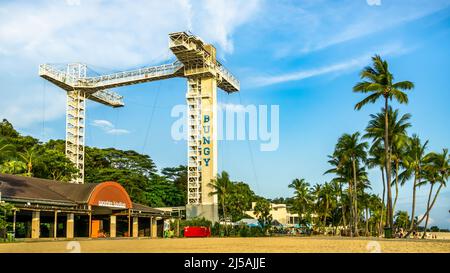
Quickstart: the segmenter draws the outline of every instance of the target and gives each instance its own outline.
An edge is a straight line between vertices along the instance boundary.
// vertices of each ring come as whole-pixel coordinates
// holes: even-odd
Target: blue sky
[[[256,193],[267,197],[290,196],[293,192],[286,186],[296,177],[306,178],[311,184],[324,182],[332,177],[321,175],[329,167],[326,162],[340,134],[364,130],[370,114],[380,110],[381,102],[357,112],[352,108],[362,97],[351,92],[361,69],[370,63],[370,56],[376,53],[387,59],[397,80],[412,80],[417,86],[409,95],[410,104],[399,106],[401,113],[411,113],[413,126],[409,132],[430,140],[430,151],[450,146],[450,130],[448,119],[450,115],[450,80],[448,67],[450,56],[450,1],[389,1],[383,0],[315,1],[190,1],[186,0],[150,1],[90,1],[80,0],[50,1],[0,1],[0,118],[10,119],[21,132],[41,139],[64,138],[65,120],[65,93],[37,76],[37,66],[41,63],[65,63],[77,61],[87,63],[95,72],[104,73],[169,62],[174,59],[167,47],[167,34],[174,31],[189,30],[216,46],[221,60],[241,81],[241,93],[228,95],[219,90],[219,102],[226,105],[280,105],[280,142],[277,151],[263,152],[259,150],[260,141],[219,141],[219,169],[228,171],[234,179],[248,182]],[[170,131],[174,118],[169,115],[175,105],[184,103],[186,84],[183,78],[116,89],[124,98],[126,106],[120,109],[112,109],[92,102],[88,102],[87,123],[87,145],[131,149],[150,154],[159,168],[186,163],[186,146],[184,141],[173,141]],[[444,188],[431,215],[432,224],[450,228],[450,190]],[[410,210],[411,185],[407,184],[401,191],[397,209]],[[380,174],[371,170],[370,175],[374,192],[381,193]],[[418,212],[423,214],[428,187],[422,187],[419,193]]]

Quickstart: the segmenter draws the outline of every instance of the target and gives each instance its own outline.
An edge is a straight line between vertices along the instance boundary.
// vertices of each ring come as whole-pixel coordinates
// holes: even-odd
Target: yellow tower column
[[[216,115],[217,107],[217,84],[215,78],[201,78],[201,121],[202,126],[201,131],[201,152],[202,156],[201,171],[201,216],[203,216],[207,219],[217,222],[219,220],[218,215],[217,195],[209,195],[214,190],[209,184],[216,178],[217,172],[217,119]]]

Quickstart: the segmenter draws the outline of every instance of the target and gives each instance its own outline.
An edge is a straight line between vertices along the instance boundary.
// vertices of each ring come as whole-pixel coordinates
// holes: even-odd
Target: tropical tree
[[[27,167],[27,171],[26,175],[31,177],[32,175],[33,164],[37,156],[37,145],[36,145],[31,148],[26,148],[25,147],[24,152],[19,152],[18,155],[21,160],[23,160]]]
[[[368,146],[367,142],[362,142],[360,139],[360,134],[361,133],[357,132],[352,134],[345,134],[340,137],[336,146],[336,151],[338,155],[342,158],[343,162],[347,162],[351,163],[352,177],[349,184],[349,191],[351,199],[351,207],[353,227],[356,236],[358,236],[358,220],[359,216],[357,203],[358,185],[358,175],[360,171],[360,164],[364,163],[367,158],[367,154],[366,150]]]
[[[26,169],[26,164],[21,161],[11,160],[9,160],[0,165],[0,172],[8,174],[23,174]]]
[[[372,169],[376,167],[380,168],[381,175],[383,188],[382,195],[382,201],[381,199],[382,204],[380,207],[380,220],[378,228],[378,233],[381,234],[383,225],[383,218],[385,203],[386,190],[385,177],[385,172],[384,174],[385,166],[385,161],[384,150],[380,142],[371,146],[369,153],[370,156],[367,161],[367,166]]]
[[[14,152],[15,147],[11,143],[7,142],[5,138],[1,137],[0,138],[0,161],[5,159],[12,155]]]
[[[443,153],[436,153],[432,152],[426,156],[425,161],[427,164],[424,168],[426,173],[425,175],[427,179],[431,185],[428,199],[427,204],[426,220],[424,229],[424,233],[422,238],[425,238],[431,209],[439,193],[443,186],[446,186],[446,182],[450,174],[450,156],[448,156],[448,149],[443,149]],[[436,193],[432,204],[430,204],[430,198],[433,191],[433,188],[436,183],[439,183],[439,187]]]
[[[222,208],[222,215],[225,222],[227,218],[226,209],[226,205],[227,205],[225,201],[226,200],[230,190],[231,186],[231,182],[229,178],[229,174],[225,171],[221,171],[223,172],[221,174],[217,174],[217,177],[211,181],[208,185],[212,188],[212,190],[209,194],[210,196],[215,195],[217,195],[219,200],[220,200]],[[228,231],[226,223],[225,226],[226,232],[228,235]]]
[[[316,196],[318,211],[321,212],[323,218],[322,227],[325,229],[327,221],[327,217],[329,216],[330,211],[334,208],[336,204],[335,200],[336,192],[331,183],[326,182],[321,186],[317,187],[317,188],[315,192]]]
[[[388,227],[392,227],[393,222],[392,201],[392,194],[390,189],[391,181],[391,163],[389,144],[388,127],[389,121],[388,117],[389,101],[394,99],[400,103],[408,103],[408,97],[404,90],[409,90],[414,88],[414,84],[409,81],[394,82],[394,75],[389,70],[388,62],[384,60],[378,55],[372,56],[372,66],[367,66],[361,71],[360,76],[364,81],[357,83],[353,88],[353,92],[364,93],[371,93],[366,97],[355,105],[355,109],[359,110],[366,105],[370,103],[374,103],[381,98],[384,98],[385,122],[385,127],[384,142],[386,166],[388,191],[388,204],[387,223]]]
[[[12,204],[4,202],[0,202],[0,230],[4,237],[3,238],[5,241],[7,233],[6,230],[10,224],[8,223],[7,218],[8,214],[9,216],[14,209],[14,207]]]
[[[413,175],[412,207],[411,210],[411,214],[410,225],[409,229],[413,229],[414,221],[415,217],[416,195],[416,190],[419,184],[421,184],[421,177],[423,173],[423,169],[425,153],[428,144],[428,140],[422,145],[421,140],[418,135],[414,134],[411,138],[406,148],[406,151],[403,162],[405,169],[400,176],[401,183],[402,187]]]
[[[254,211],[255,216],[257,217],[258,221],[261,226],[265,235],[267,233],[271,225],[273,218],[270,212],[271,210],[271,204],[266,199],[260,198],[256,203],[253,209]]]
[[[249,185],[243,182],[232,182],[226,198],[225,202],[227,209],[227,213],[232,221],[238,221],[245,217],[245,212],[250,210],[252,205],[252,201],[255,200],[255,194],[251,189]]]
[[[445,187],[450,174],[450,157],[448,153],[448,149],[443,149],[443,153],[438,153],[432,152],[426,155],[424,159],[425,164],[423,167],[424,173],[422,176],[424,180],[420,183],[422,184],[426,183],[430,184],[430,188],[427,203],[426,211],[420,220],[416,221],[413,228],[409,230],[405,237],[408,237],[411,232],[417,228],[421,224],[424,219],[426,219],[425,231],[422,238],[425,238],[426,234],[426,228],[428,223],[429,215],[437,199],[442,188]],[[433,195],[433,189],[436,184],[440,184],[437,190]]]
[[[407,211],[397,211],[397,212],[395,215],[395,224],[398,228],[402,228],[406,230],[409,226],[409,216]]]
[[[309,206],[311,205],[313,198],[311,194],[309,189],[310,185],[305,179],[299,179],[295,178],[288,187],[294,189],[294,196],[295,194],[294,205],[296,210],[299,216],[299,220],[301,224],[303,221],[303,215],[307,213],[309,210]]]
[[[343,189],[343,185],[349,181],[348,176],[349,172],[347,167],[346,169],[346,164],[344,164],[343,160],[336,150],[332,155],[328,155],[328,163],[333,167],[327,171],[323,174],[330,174],[332,173],[336,175],[330,182],[337,184],[338,190],[338,194],[337,198],[341,209],[341,221],[346,229],[347,225],[346,214],[347,210],[348,196],[344,194]]]
[[[399,183],[398,178],[399,174],[399,170],[402,165],[406,147],[409,139],[406,131],[411,125],[409,122],[411,115],[407,114],[399,116],[399,112],[396,108],[395,112],[390,106],[388,112],[388,118],[389,122],[388,129],[388,135],[390,142],[391,159],[393,160],[394,171],[395,177],[393,176],[395,182],[390,184],[390,186],[395,186],[395,194],[394,203],[392,206],[392,211],[395,211],[395,208],[398,196],[399,188]],[[382,109],[380,113],[370,115],[371,119],[368,124],[364,138],[372,138],[372,147],[376,147],[377,149],[381,149],[385,133],[385,118],[384,109]],[[378,151],[378,153],[382,152],[384,158],[384,150]],[[386,162],[385,157],[382,163]],[[378,156],[382,156],[379,153]]]

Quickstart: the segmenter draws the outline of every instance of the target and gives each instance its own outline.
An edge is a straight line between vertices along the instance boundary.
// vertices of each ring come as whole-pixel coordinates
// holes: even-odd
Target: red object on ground
[[[188,226],[184,228],[184,237],[209,237],[211,236],[211,232],[209,227],[199,226],[191,226],[193,227]]]

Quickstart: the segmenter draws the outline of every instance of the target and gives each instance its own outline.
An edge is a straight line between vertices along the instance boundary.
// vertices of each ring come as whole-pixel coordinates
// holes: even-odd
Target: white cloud
[[[115,128],[114,124],[107,120],[93,120],[91,124],[96,127],[98,127],[108,134],[115,135],[119,135],[128,134],[131,132],[125,129],[121,129]]]
[[[37,73],[37,68],[40,63],[58,63],[83,62],[98,72],[107,72],[163,62],[168,60],[172,56],[168,47],[168,33],[178,31],[190,30],[208,42],[215,44],[220,52],[233,53],[233,44],[232,35],[237,27],[247,22],[258,8],[259,1],[208,1],[172,0],[158,1],[88,0],[70,0],[64,1],[45,0],[41,1],[0,1],[0,117],[6,117],[22,128],[36,122],[43,122],[43,105],[40,101],[40,83]],[[65,110],[64,91],[55,91],[55,100],[47,100],[45,121],[64,117]],[[126,133],[118,128],[109,133],[121,134]]]
[[[278,30],[279,35],[288,35],[290,43],[274,43],[274,56],[278,58],[290,57],[309,53],[357,39],[379,32],[393,28],[424,17],[449,7],[450,2],[446,0],[429,1],[425,0],[400,0],[390,3],[386,2],[378,6],[369,6],[364,0],[360,1],[351,0],[343,1],[322,1],[318,0],[292,4],[281,3],[269,5],[265,10],[266,14],[261,22],[273,31]],[[278,10],[279,16],[270,16],[274,10]],[[376,0],[372,0],[371,3],[376,3]]]
[[[170,57],[167,41],[168,32],[190,30],[209,42],[218,44],[224,51],[232,53],[233,49],[231,36],[236,27],[248,21],[257,9],[259,1],[197,1],[177,0],[155,1],[80,1],[80,5],[69,5],[62,1],[52,1],[48,0],[37,3],[23,2],[8,2],[0,5],[0,52],[5,56],[19,55],[35,62],[63,62],[80,61],[99,66],[114,67],[123,67],[141,65],[163,61]]]
[[[436,221],[431,217],[429,217],[428,224],[428,228]],[[420,214],[418,217],[419,220],[422,219],[422,218],[424,215],[425,214]],[[422,226],[425,225],[426,217],[421,224]]]
[[[355,69],[360,68],[370,63],[370,58],[373,54],[366,53],[361,56],[343,61],[338,63],[322,66],[321,67],[303,70],[277,75],[272,75],[258,76],[251,79],[252,83],[256,86],[265,86],[285,82],[302,80],[308,78],[322,75],[332,73],[343,73]],[[405,47],[401,44],[397,43],[392,44],[383,46],[381,51],[377,53],[383,56],[396,55],[404,54],[414,49]]]
[[[111,129],[109,128],[114,128],[114,126],[110,121],[104,120],[94,120],[92,123],[92,125],[98,127],[102,128],[106,128]]]
[[[6,83],[8,87],[0,90],[1,95],[0,104],[0,118],[7,118],[15,127],[22,128],[26,128],[40,121],[40,123],[53,120],[64,115],[66,105],[65,92],[58,90],[47,90],[43,87],[38,85],[26,85],[22,83],[22,87],[16,86],[9,86],[12,84]]]

